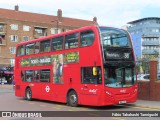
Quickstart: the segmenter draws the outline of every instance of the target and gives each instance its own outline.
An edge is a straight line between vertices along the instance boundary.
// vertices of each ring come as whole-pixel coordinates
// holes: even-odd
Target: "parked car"
[[[4,67],[0,68],[0,79],[6,78],[5,79],[9,85],[10,84],[12,83],[13,70],[13,67],[7,66],[9,67]]]
[[[4,78],[0,78],[0,84],[7,84],[7,82]]]
[[[148,81],[150,80],[150,74],[138,74],[137,76],[137,80]],[[160,80],[160,74],[157,74],[157,80]]]
[[[138,74],[137,76],[137,80],[140,80],[147,81],[145,80],[149,81],[150,75],[148,74]]]

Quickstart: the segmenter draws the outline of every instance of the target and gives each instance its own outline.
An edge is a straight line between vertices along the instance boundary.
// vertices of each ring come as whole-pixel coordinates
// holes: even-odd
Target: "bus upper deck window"
[[[39,42],[36,42],[35,45],[35,54],[39,53],[39,46],[40,48]]]
[[[44,40],[46,41],[41,41],[40,44],[40,52],[49,52],[50,50],[50,40]]]
[[[34,43],[29,43],[31,44],[27,44],[26,47],[26,55],[34,54]]]
[[[80,39],[80,46],[90,46],[94,41],[94,35],[93,31],[89,30],[90,31],[81,32]]]
[[[18,47],[17,56],[21,56],[24,55],[25,51],[24,49],[24,45],[22,45]]]
[[[63,46],[63,36],[59,37],[57,37],[52,39],[52,51],[61,50],[62,50]]]
[[[74,34],[67,35],[66,38],[65,45],[65,49],[76,48],[78,47],[78,33],[74,33]]]

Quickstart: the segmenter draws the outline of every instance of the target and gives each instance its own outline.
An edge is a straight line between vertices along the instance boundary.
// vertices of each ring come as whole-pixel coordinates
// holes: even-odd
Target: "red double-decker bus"
[[[88,26],[85,27],[58,34],[53,35],[17,44],[17,48],[16,52],[14,76],[15,82],[15,95],[19,97],[24,97],[28,100],[31,100],[33,98],[44,100],[55,101],[69,104],[71,106],[83,105],[100,106],[104,106],[109,105],[126,103],[135,102],[137,97],[137,83],[135,75],[135,61],[133,49],[131,39],[127,31],[120,29],[110,27]]]

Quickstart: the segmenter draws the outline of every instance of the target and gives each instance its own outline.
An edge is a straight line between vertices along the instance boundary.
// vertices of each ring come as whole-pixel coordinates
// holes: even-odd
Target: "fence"
[[[157,64],[158,64],[157,60],[151,60],[149,63],[150,68],[149,72],[150,70],[150,80],[148,81],[138,81],[138,99],[145,100],[149,100],[160,101],[160,93],[159,95],[160,89],[160,80],[157,80]]]

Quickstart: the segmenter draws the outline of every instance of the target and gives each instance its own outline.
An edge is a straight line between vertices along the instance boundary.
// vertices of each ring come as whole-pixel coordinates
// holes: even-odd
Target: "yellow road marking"
[[[88,108],[83,107],[78,109],[85,110],[90,109]]]
[[[47,105],[42,105],[44,104],[40,105],[41,107],[45,107]]]
[[[65,107],[65,105],[55,105],[58,107]]]
[[[160,108],[154,108],[141,106],[137,107],[139,106],[131,106],[131,108],[137,108],[149,110],[160,110]]]
[[[137,106],[125,106],[125,104],[124,107],[132,108],[136,108],[149,110],[160,110],[160,108],[156,107],[157,108],[151,107],[147,106],[149,107],[145,106],[139,106],[141,105]],[[123,106],[123,105],[117,105],[119,106]]]

